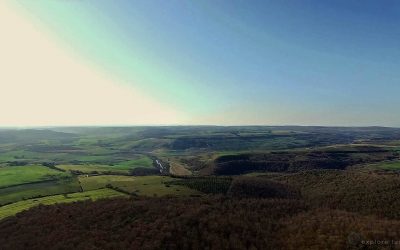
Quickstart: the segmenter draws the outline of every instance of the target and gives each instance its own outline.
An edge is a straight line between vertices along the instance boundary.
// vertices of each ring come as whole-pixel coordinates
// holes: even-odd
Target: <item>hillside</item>
[[[2,130],[0,141],[0,249],[242,249],[356,249],[368,247],[377,248],[376,241],[383,240],[388,249],[396,245],[391,241],[399,240],[400,224],[399,202],[400,186],[400,129],[373,127],[366,128],[312,127],[268,127],[258,126],[236,127],[198,126],[165,127],[70,128],[49,128],[45,130],[23,130],[19,137],[16,130]]]

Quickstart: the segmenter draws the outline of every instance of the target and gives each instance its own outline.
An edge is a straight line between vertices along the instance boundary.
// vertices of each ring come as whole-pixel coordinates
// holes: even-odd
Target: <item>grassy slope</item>
[[[153,162],[150,158],[146,156],[143,156],[136,159],[129,160],[120,162],[114,165],[115,168],[122,169],[132,169],[138,167],[144,167],[151,168],[153,163]]]
[[[83,165],[57,165],[57,169],[58,168],[68,171],[79,171],[83,173],[87,173],[98,172],[100,173],[112,171],[113,172],[123,173],[127,173],[129,172],[128,170],[120,169],[117,168],[113,166],[96,164],[87,164]]]
[[[22,211],[27,210],[31,208],[40,204],[47,205],[58,203],[66,203],[85,200],[91,199],[92,200],[122,196],[127,196],[124,194],[111,189],[101,189],[85,192],[81,192],[64,195],[57,195],[40,198],[27,200],[14,203],[0,207],[0,219],[10,216],[14,215]]]
[[[67,193],[80,192],[81,188],[76,178],[69,178],[71,179],[66,179],[54,181],[27,184],[9,187],[0,189],[0,206],[6,204],[36,197],[53,195]]]
[[[57,165],[57,169],[58,168],[65,170],[71,170],[80,171],[84,173],[90,173],[95,171],[102,173],[106,172],[127,173],[132,169],[139,167],[149,168],[153,168],[153,161],[147,156],[140,156],[139,158],[133,159],[120,161],[112,165],[100,164],[93,163],[87,164],[79,164],[81,165],[73,164],[67,164]],[[98,159],[105,160],[113,158],[110,156],[87,156],[85,159],[86,163],[91,161],[89,160],[96,161],[96,157],[101,157]],[[80,159],[82,160],[82,156]]]
[[[372,164],[371,167],[380,169],[389,170],[400,170],[400,161],[395,161],[393,162],[387,162],[375,164]]]
[[[184,167],[183,165],[176,162],[170,162],[170,172],[172,175],[179,176],[187,176],[192,174],[189,170]]]
[[[4,167],[0,167],[0,188],[9,186],[41,181],[57,179],[70,176],[69,174],[42,166],[32,165],[34,166],[22,166]]]
[[[114,187],[120,188],[125,191],[139,195],[149,196],[178,195],[183,195],[200,194],[196,191],[183,186],[171,185],[166,185],[165,182],[169,182],[175,179],[170,177],[164,176],[142,176],[138,177],[128,176],[99,176],[83,177],[82,175],[79,179],[84,190],[84,191],[96,189],[105,187],[107,184],[111,184]]]

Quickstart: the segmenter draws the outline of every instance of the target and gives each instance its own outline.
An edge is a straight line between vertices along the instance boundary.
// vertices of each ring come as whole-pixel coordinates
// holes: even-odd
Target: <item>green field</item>
[[[81,191],[81,188],[77,179],[78,178],[69,178],[60,180],[43,182],[28,184],[13,186],[4,188],[0,188],[0,206],[6,204],[19,201],[37,197],[68,193],[78,192]]]
[[[94,162],[102,162],[108,159],[112,159],[112,156],[81,156],[76,159],[86,162],[82,164],[61,164],[56,166],[57,168],[62,169],[68,171],[79,171],[83,173],[91,173],[95,172],[102,173],[108,172],[119,173],[124,174],[129,173],[129,170],[139,167],[148,168],[153,168],[153,163],[152,159],[146,156],[140,156],[136,158],[124,160],[116,160],[112,163],[108,163],[104,164],[96,163]]]
[[[70,174],[52,169],[43,166],[34,165],[30,166],[14,166],[0,167],[0,188],[5,187],[22,184],[42,181],[59,179],[62,178],[66,178],[70,176]]]
[[[382,169],[387,170],[400,170],[400,161],[395,161],[393,162],[388,162],[376,164],[370,165],[374,168]]]
[[[125,191],[130,193],[134,193],[138,195],[151,196],[178,195],[186,195],[199,194],[199,192],[183,186],[173,185],[169,185],[165,183],[175,180],[175,178],[164,176],[142,176],[138,177],[130,176],[111,176],[103,175],[101,176],[92,176],[88,177],[80,176],[79,180],[84,191],[92,190],[105,187],[108,184],[121,189]]]
[[[14,215],[20,212],[31,208],[40,204],[49,205],[59,203],[66,203],[87,200],[89,199],[94,200],[116,197],[125,197],[126,195],[111,189],[98,189],[93,191],[73,193],[71,194],[57,195],[40,198],[21,201],[0,207],[0,220],[6,217]]]
[[[132,169],[138,167],[144,167],[151,168],[153,163],[152,159],[146,156],[144,156],[138,157],[140,158],[124,161],[118,163],[113,166],[114,167],[118,169]]]
[[[100,173],[111,172],[125,174],[129,173],[129,170],[125,169],[120,169],[114,166],[105,165],[91,164],[86,164],[82,165],[58,165],[55,167],[68,171],[79,171],[83,173],[92,173],[96,172]]]

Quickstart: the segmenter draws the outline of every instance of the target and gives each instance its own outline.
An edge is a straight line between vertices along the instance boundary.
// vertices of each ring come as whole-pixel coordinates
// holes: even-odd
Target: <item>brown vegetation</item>
[[[274,179],[301,190],[302,195],[307,202],[315,207],[327,207],[337,209],[342,209],[363,214],[373,214],[383,217],[400,219],[400,185],[400,178],[395,175],[380,175],[372,173],[367,173],[350,171],[332,170],[316,170],[287,175],[282,175]]]
[[[297,190],[287,185],[277,182],[266,180],[266,179],[250,177],[239,177],[234,179],[228,192],[228,195],[235,197],[248,198],[300,198],[300,192]]]
[[[244,199],[208,196],[200,198],[143,198],[104,200],[93,202],[89,201],[70,204],[37,207],[0,222],[0,245],[2,250],[15,249],[383,249],[394,249],[400,237],[400,221],[385,219],[374,216],[365,216],[354,213],[324,208],[312,209],[300,200],[288,199],[271,199],[249,198]]]
[[[352,150],[346,150],[340,151],[336,150],[318,151],[274,152],[263,154],[251,154],[225,155],[220,157],[215,160],[215,166],[214,173],[220,175],[239,175],[245,173],[256,171],[263,172],[297,172],[306,170],[321,169],[345,169],[349,166],[357,164],[372,162],[376,162],[395,159],[397,156],[395,152],[372,147],[369,147],[363,150],[361,149],[350,151]]]
[[[94,202],[83,202],[66,205],[40,206],[0,222],[0,249],[132,249],[276,249],[280,240],[275,237],[281,219],[298,213],[305,210],[305,206],[302,202],[293,200],[274,200],[210,198],[146,198],[105,200]]]

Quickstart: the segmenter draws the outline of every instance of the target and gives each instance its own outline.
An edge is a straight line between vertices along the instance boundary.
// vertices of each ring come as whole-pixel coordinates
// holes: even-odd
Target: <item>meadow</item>
[[[29,166],[6,166],[0,167],[0,188],[18,185],[35,182],[39,182],[52,180],[66,178],[70,176],[69,174],[42,166],[35,165]]]
[[[79,172],[85,174],[94,173],[98,173],[111,172],[116,173],[127,174],[129,173],[129,169],[119,169],[113,166],[106,165],[90,164],[84,164],[82,165],[58,165],[57,168],[67,171],[71,172],[72,171]]]
[[[372,168],[386,170],[391,170],[395,171],[400,170],[400,161],[392,161],[390,162],[385,162],[376,164],[372,164],[371,167]]]
[[[2,205],[32,198],[41,197],[59,194],[78,192],[82,190],[77,178],[71,178],[59,180],[50,181],[35,183],[31,183],[4,188],[0,188],[0,205]]]
[[[142,176],[138,177],[134,176],[113,176],[101,175],[99,176],[92,176],[88,177],[84,176],[80,176],[79,180],[84,191],[92,190],[107,187],[108,185],[112,187],[134,195],[147,196],[184,195],[195,195],[200,193],[195,190],[188,188],[184,186],[175,185],[170,182],[177,179],[171,177],[165,176]]]
[[[30,199],[17,202],[7,205],[0,207],[0,220],[9,216],[14,215],[25,210],[27,210],[35,206],[42,205],[50,205],[58,203],[67,203],[81,201],[90,199],[91,200],[95,200],[109,198],[118,197],[122,197],[126,196],[125,194],[118,192],[114,190],[104,188],[106,189],[100,189],[91,191],[74,193],[59,195],[48,196],[40,198]]]

